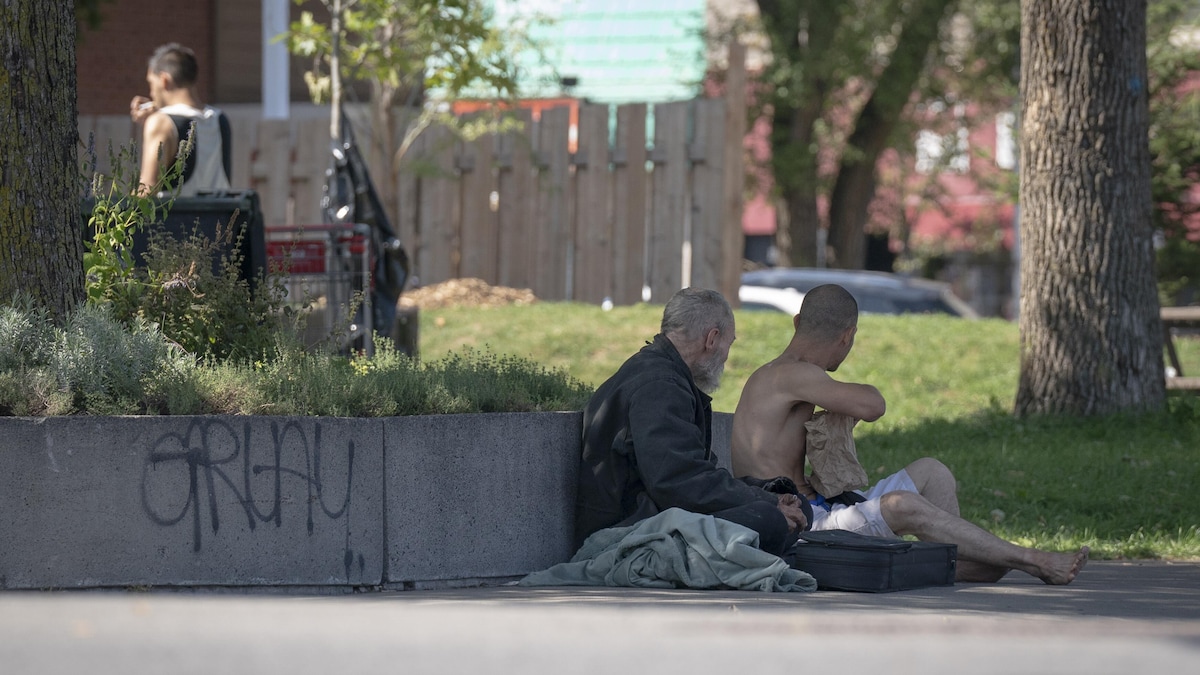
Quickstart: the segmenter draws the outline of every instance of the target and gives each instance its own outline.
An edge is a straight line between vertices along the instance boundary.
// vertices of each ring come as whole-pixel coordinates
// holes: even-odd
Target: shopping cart
[[[369,356],[373,354],[372,267],[374,256],[370,225],[349,223],[266,227],[266,244],[268,264],[271,272],[282,276],[288,304],[294,307],[308,307],[309,313],[305,333],[305,343],[311,345],[327,340],[339,352],[361,349]]]

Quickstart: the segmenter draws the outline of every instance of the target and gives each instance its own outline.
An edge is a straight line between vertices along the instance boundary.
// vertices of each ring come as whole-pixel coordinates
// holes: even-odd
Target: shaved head
[[[841,286],[834,284],[827,284],[813,288],[805,294],[796,323],[796,331],[799,336],[820,341],[830,341],[838,339],[848,330],[856,326],[858,318],[858,306],[853,296]]]

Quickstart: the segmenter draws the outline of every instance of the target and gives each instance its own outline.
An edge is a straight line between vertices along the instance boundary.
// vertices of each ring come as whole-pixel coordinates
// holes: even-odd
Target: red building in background
[[[147,93],[146,70],[148,59],[158,45],[173,41],[186,45],[195,51],[200,67],[198,87],[200,97],[209,104],[256,104],[262,102],[262,3],[258,0],[193,0],[171,3],[160,0],[114,0],[100,4],[101,24],[95,29],[81,26],[77,51],[78,109],[81,115],[102,115],[127,113],[131,96]],[[308,102],[309,97],[302,78],[306,63],[301,57],[290,57],[289,89],[291,101]],[[299,6],[288,0],[291,19],[298,20],[301,11],[308,10],[320,17],[324,11],[320,2],[313,0]]]

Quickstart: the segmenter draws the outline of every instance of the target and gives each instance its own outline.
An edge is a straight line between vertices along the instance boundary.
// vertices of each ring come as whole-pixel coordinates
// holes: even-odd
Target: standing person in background
[[[231,163],[231,134],[229,120],[219,109],[202,104],[195,91],[199,65],[192,50],[177,43],[168,43],[158,48],[149,60],[147,74],[150,96],[134,96],[130,104],[131,120],[143,125],[141,166],[138,193],[147,196],[177,158],[181,146],[190,133],[193,139],[192,148],[185,161],[179,184],[179,196],[194,196],[200,192],[229,190],[230,185]],[[162,190],[171,191],[175,185],[164,185]]]

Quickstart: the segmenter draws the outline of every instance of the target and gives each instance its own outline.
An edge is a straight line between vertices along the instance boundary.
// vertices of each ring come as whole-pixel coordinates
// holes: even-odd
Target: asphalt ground
[[[884,594],[864,594],[820,591],[806,594],[628,589],[495,587],[365,593],[339,596],[289,595],[229,592],[0,592],[0,673],[431,673],[797,673],[843,671],[870,673],[1200,673],[1200,563],[1092,561],[1072,585],[1054,588],[1016,571],[997,584],[967,584]]]

